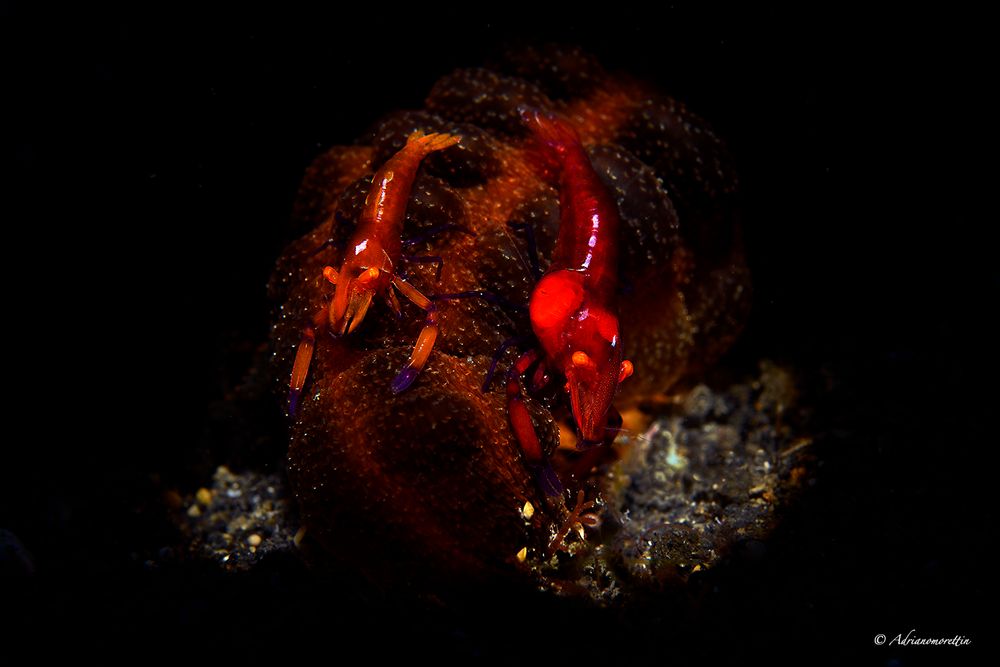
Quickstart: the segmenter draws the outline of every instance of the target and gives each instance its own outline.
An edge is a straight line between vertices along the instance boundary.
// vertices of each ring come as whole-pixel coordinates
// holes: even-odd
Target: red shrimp
[[[560,224],[552,264],[533,290],[529,304],[531,325],[544,353],[543,362],[558,369],[565,378],[581,447],[599,444],[609,439],[608,421],[617,387],[633,370],[632,362],[625,360],[615,300],[618,271],[618,236],[621,225],[615,202],[600,181],[573,128],[560,119],[533,111],[525,111],[521,114],[531,130],[547,175],[557,177],[560,196]],[[520,358],[509,376],[507,389],[509,413],[513,430],[529,462],[536,465],[544,463],[538,440],[520,396],[519,378],[539,355],[533,350]]]
[[[418,130],[409,136],[406,145],[394,155],[376,172],[355,230],[347,246],[344,260],[339,271],[330,266],[324,268],[323,276],[337,287],[328,308],[318,313],[311,326],[307,327],[297,350],[291,376],[289,401],[290,411],[294,415],[307,376],[315,344],[316,329],[325,329],[335,336],[350,334],[361,324],[375,295],[380,295],[394,312],[400,313],[400,304],[391,286],[426,312],[425,324],[418,337],[408,362],[392,382],[392,392],[399,393],[409,387],[425,364],[433,348],[438,332],[436,307],[433,302],[397,274],[396,268],[402,257],[402,234],[407,204],[420,163],[429,154],[458,144],[460,137],[442,133],[426,134]]]

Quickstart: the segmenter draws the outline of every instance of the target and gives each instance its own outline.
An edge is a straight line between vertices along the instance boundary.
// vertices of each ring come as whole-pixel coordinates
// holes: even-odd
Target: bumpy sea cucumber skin
[[[534,283],[524,238],[510,223],[530,223],[535,230],[543,271],[554,246],[559,220],[558,192],[538,178],[523,149],[524,130],[518,110],[524,106],[563,115],[576,127],[597,173],[617,203],[622,220],[620,318],[626,356],[635,363],[635,375],[623,384],[618,406],[664,391],[722,354],[737,335],[748,312],[750,289],[740,242],[736,178],[726,148],[705,123],[681,105],[627,78],[608,74],[591,57],[571,49],[548,48],[516,51],[491,68],[459,70],[442,78],[430,91],[425,109],[387,114],[353,147],[336,147],[319,157],[306,174],[294,212],[297,224],[312,230],[282,253],[269,289],[276,305],[272,334],[273,368],[279,393],[287,394],[287,382],[302,328],[327,303],[334,288],[321,277],[324,265],[339,265],[343,254],[333,247],[314,253],[326,240],[347,241],[366,195],[372,171],[401,147],[412,130],[462,135],[461,144],[428,157],[416,180],[407,209],[405,235],[420,240],[407,253],[442,257],[441,278],[435,281],[433,264],[405,264],[406,278],[427,295],[483,289],[513,304],[526,304]],[[547,511],[509,430],[501,382],[484,394],[480,389],[491,356],[505,339],[531,334],[525,310],[473,298],[439,303],[441,335],[427,365],[411,389],[396,396],[388,390],[423,322],[420,310],[406,303],[401,321],[382,303],[374,303],[361,329],[342,339],[319,335],[289,450],[289,473],[308,528],[327,548],[368,563],[390,553],[459,573],[510,571],[521,546],[541,553],[559,516]],[[546,447],[553,448],[558,435],[552,416],[539,400],[527,400]],[[529,522],[520,515],[526,500],[541,510]]]

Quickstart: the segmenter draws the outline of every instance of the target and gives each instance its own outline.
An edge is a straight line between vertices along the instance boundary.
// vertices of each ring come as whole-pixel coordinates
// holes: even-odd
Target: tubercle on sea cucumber
[[[502,383],[480,390],[492,355],[506,339],[531,336],[525,307],[534,284],[525,235],[512,230],[528,224],[534,231],[543,271],[550,260],[559,224],[559,192],[537,176],[527,156],[520,109],[531,107],[567,118],[579,134],[592,165],[618,207],[622,225],[619,291],[620,322],[636,371],[615,401],[619,408],[663,391],[721,355],[738,333],[749,306],[749,278],[742,256],[737,214],[737,182],[724,146],[701,119],[639,82],[606,72],[591,58],[573,49],[541,48],[512,53],[492,68],[459,70],[442,78],[431,90],[423,110],[395,112],[378,121],[357,146],[337,147],[320,156],[306,174],[293,215],[312,230],[282,253],[269,288],[276,305],[272,336],[276,391],[287,394],[289,373],[303,326],[333,295],[322,275],[323,266],[343,260],[335,245],[350,236],[370,185],[370,173],[397,151],[413,130],[461,135],[462,143],[427,157],[417,176],[407,208],[404,234],[415,241],[413,254],[440,256],[443,263],[439,280],[432,265],[408,264],[406,278],[427,295],[476,291],[493,296],[439,302],[440,336],[426,367],[409,390],[394,395],[390,386],[422,324],[416,308],[405,304],[402,320],[383,309],[373,310],[351,338],[318,337],[308,383],[290,433],[289,473],[308,531],[329,550],[366,566],[405,555],[410,567],[475,577],[520,572],[518,552],[525,547],[530,558],[542,558],[568,510],[562,502],[545,502],[528,471],[508,425]],[[566,407],[551,396],[527,397],[527,405],[547,452],[558,445],[557,419]],[[530,521],[521,516],[525,502],[538,509]],[[512,347],[500,363],[509,364],[516,355]],[[583,480],[571,482],[574,494]]]

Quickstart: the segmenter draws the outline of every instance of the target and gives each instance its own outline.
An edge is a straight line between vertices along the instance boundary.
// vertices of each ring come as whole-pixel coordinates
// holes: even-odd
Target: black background
[[[995,443],[984,414],[992,396],[993,326],[976,320],[996,305],[998,280],[983,229],[994,222],[976,202],[991,180],[983,115],[985,41],[982,17],[882,12],[847,8],[698,8],[555,10],[511,4],[460,8],[354,6],[329,12],[149,9],[138,12],[32,10],[6,2],[2,7],[6,124],[4,157],[10,164],[7,229],[8,379],[16,399],[4,452],[2,522],[31,552],[34,573],[27,578],[11,565],[5,610],[19,619],[4,632],[41,652],[58,646],[143,657],[170,648],[192,655],[208,646],[240,660],[322,646],[331,661],[355,649],[378,655],[622,657],[641,652],[664,662],[692,657],[789,657],[816,663],[840,656],[881,665],[960,660],[992,647],[981,614],[993,570],[986,560],[988,452]],[[398,600],[375,600],[284,564],[255,577],[220,578],[212,572],[148,570],[142,562],[173,537],[154,493],[165,485],[190,491],[233,452],[207,440],[213,410],[267,335],[266,281],[278,252],[295,235],[286,222],[302,171],[326,146],[351,142],[380,114],[419,105],[435,79],[457,67],[480,65],[503,44],[546,41],[582,44],[609,66],[649,78],[711,122],[736,156],[744,188],[746,237],[755,286],[754,317],[734,359],[774,358],[833,379],[836,397],[818,406],[829,441],[817,482],[762,555],[733,563],[693,613],[645,609],[625,616],[577,611],[536,599],[419,615]],[[913,629],[921,636],[970,636],[975,647],[874,647],[872,638]]]

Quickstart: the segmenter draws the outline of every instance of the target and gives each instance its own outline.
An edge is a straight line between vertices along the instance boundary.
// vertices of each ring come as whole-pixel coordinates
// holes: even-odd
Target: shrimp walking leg
[[[436,265],[435,274],[435,279],[440,280],[441,273],[443,266],[443,260],[441,256],[420,256],[404,255],[403,259],[409,262],[417,263],[434,264]]]
[[[437,309],[434,303],[411,285],[398,276],[394,276],[392,282],[393,286],[419,307],[425,310],[427,314],[425,324],[418,337],[406,366],[399,372],[392,382],[391,387],[393,392],[398,394],[407,389],[413,382],[426,363],[435,343],[438,333]]]
[[[536,238],[534,228],[530,223],[510,223],[508,227],[524,235],[527,244],[528,256],[533,275],[536,281],[540,279],[542,275],[539,262]]]
[[[540,487],[546,495],[553,496],[562,493],[562,485],[544,454],[533,423],[524,401],[520,378],[540,357],[538,350],[532,349],[521,356],[507,372],[506,390],[509,422],[514,435],[529,467],[534,470]]]
[[[317,313],[312,324],[304,329],[302,338],[297,348],[291,376],[289,395],[289,415],[294,416],[297,412],[302,390],[305,384],[315,347],[317,331],[326,331],[326,308]]]
[[[493,356],[481,389],[484,393],[488,391],[498,364],[504,353],[509,347],[520,345],[530,339],[528,336],[514,336],[503,341]]]

